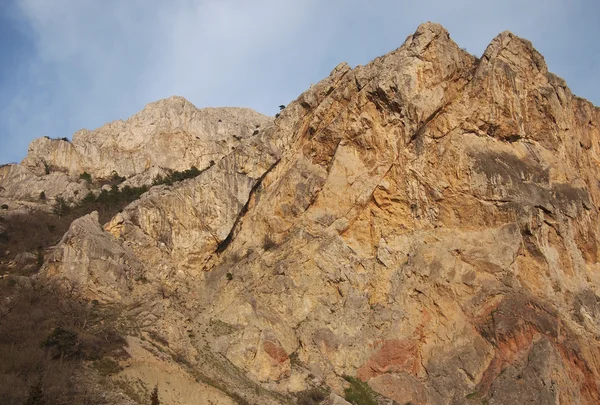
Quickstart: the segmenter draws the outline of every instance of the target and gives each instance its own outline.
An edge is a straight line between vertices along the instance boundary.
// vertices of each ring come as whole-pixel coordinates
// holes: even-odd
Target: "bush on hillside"
[[[79,178],[86,181],[90,184],[92,183],[92,176],[86,171],[84,171],[84,172],[80,174]]]

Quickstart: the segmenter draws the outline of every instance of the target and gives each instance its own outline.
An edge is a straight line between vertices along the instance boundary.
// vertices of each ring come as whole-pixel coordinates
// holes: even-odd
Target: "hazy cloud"
[[[366,63],[373,58],[398,47],[418,24],[430,20],[442,23],[459,45],[478,55],[496,34],[507,29],[531,40],[546,57],[551,70],[564,77],[575,93],[600,103],[600,77],[595,67],[600,61],[599,27],[596,22],[600,9],[593,0],[544,0],[485,2],[473,0],[450,1],[346,0],[254,0],[173,0],[6,0],[10,4],[0,12],[0,23],[5,24],[0,49],[12,62],[0,62],[0,100],[2,107],[0,111],[0,162],[22,159],[30,141],[39,136],[64,137],[83,127],[94,128],[112,120],[129,117],[149,102],[176,94],[184,96],[198,106],[247,106],[266,114],[275,114],[278,104],[287,103],[327,74],[339,62],[346,61],[353,65]]]

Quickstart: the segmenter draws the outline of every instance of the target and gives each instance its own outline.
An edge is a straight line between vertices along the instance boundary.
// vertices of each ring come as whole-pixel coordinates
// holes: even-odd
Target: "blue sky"
[[[182,95],[198,106],[245,106],[270,115],[328,74],[339,62],[346,61],[352,66],[365,63],[400,46],[421,22],[434,21],[443,24],[457,43],[479,56],[494,36],[505,29],[530,40],[545,57],[551,71],[565,78],[573,92],[600,106],[600,2],[593,0],[514,0],[493,1],[473,0],[293,0],[45,0],[0,0],[0,163],[19,161],[25,156],[30,141],[40,136],[69,137],[80,128],[92,129],[112,120],[124,119],[138,111],[147,103],[173,95]]]

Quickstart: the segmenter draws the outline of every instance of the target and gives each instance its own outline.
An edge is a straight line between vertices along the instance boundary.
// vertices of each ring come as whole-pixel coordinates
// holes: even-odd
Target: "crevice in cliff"
[[[408,145],[414,142],[417,154],[420,155],[422,151],[424,141],[423,136],[428,124],[443,112],[447,106],[449,106],[451,102],[448,102],[443,104],[439,107],[422,122],[414,133],[409,140]]]
[[[249,205],[253,198],[258,192],[261,186],[264,179],[279,163],[281,159],[277,159],[263,174],[257,181],[251,189],[246,202],[238,214],[234,223],[229,233],[225,239],[219,243],[216,249],[215,253],[222,253],[229,245],[232,241],[238,228],[241,223],[242,219],[248,211]]]

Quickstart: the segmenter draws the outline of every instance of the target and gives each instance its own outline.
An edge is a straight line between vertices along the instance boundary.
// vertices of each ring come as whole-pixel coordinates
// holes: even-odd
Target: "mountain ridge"
[[[239,140],[234,148],[192,179],[153,187],[102,226],[94,213],[76,220],[42,266],[40,276],[59,281],[88,300],[125,306],[137,328],[130,338],[168,342],[160,347],[204,378],[251,403],[285,403],[316,387],[343,396],[353,386],[351,376],[367,383],[383,403],[443,404],[454,403],[596,403],[599,399],[600,284],[598,206],[600,199],[600,108],[572,95],[563,80],[548,72],[546,63],[530,42],[505,31],[492,40],[480,60],[460,48],[441,25],[428,23],[420,25],[400,48],[354,69],[343,63],[283,109],[271,125]]]

